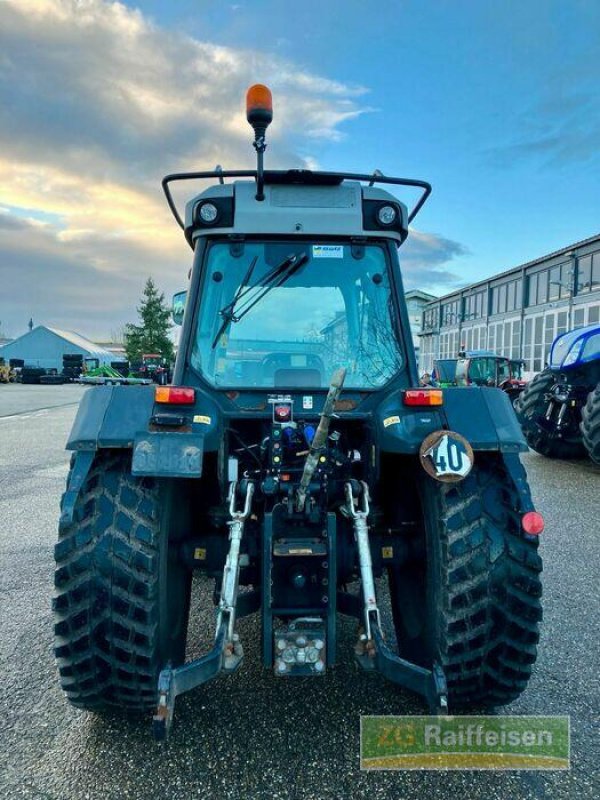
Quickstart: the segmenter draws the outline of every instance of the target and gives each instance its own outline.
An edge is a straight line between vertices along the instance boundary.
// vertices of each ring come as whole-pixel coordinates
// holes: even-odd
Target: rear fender
[[[444,405],[437,407],[410,408],[402,405],[401,397],[388,398],[377,411],[381,450],[385,452],[416,454],[424,438],[434,431],[446,428],[464,436],[475,451],[499,451],[505,453],[527,452],[528,448],[509,398],[501,389],[486,387],[451,387],[443,390]]]
[[[213,451],[218,448],[221,437],[220,415],[214,402],[204,393],[196,391],[196,403],[192,406],[155,406],[155,386],[99,386],[90,388],[82,399],[66,446],[68,450],[94,452],[100,449],[132,449],[132,474],[162,477],[201,478],[204,451]],[[153,415],[159,411],[172,413],[183,417],[183,423],[171,429],[153,423]]]

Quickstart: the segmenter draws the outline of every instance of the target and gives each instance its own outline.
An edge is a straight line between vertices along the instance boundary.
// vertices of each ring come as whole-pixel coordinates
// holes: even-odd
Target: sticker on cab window
[[[313,258],[338,258],[340,259],[344,257],[344,245],[312,245],[312,254]]]

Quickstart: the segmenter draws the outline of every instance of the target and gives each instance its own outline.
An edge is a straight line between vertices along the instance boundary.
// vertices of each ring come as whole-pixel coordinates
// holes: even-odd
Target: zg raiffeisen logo
[[[423,716],[395,716],[385,717],[363,716],[361,720],[361,769],[490,769],[494,770],[551,769],[570,769],[570,733],[569,716],[464,716],[459,717]]]

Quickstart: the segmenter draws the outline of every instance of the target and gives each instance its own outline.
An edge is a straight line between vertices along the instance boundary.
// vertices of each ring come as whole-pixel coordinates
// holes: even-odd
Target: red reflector
[[[160,386],[155,388],[155,402],[165,404],[193,404],[195,401],[195,392],[194,388],[166,386]]]
[[[276,421],[281,422],[285,422],[291,420],[292,407],[288,404],[277,404],[274,408],[274,416]]]
[[[544,520],[541,514],[535,511],[531,511],[524,514],[521,521],[522,527],[527,534],[534,535],[539,535],[544,529]]]
[[[404,404],[408,406],[439,406],[443,404],[443,394],[441,389],[423,389],[411,390],[413,389],[404,391]]]

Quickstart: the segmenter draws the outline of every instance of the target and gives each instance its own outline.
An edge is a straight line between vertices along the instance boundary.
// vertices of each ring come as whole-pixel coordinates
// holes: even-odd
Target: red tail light
[[[186,404],[193,404],[195,401],[195,392],[194,388],[166,386],[160,386],[155,388],[155,402],[163,404],[175,404],[179,405]]]
[[[530,535],[538,535],[544,531],[544,520],[541,514],[535,511],[529,511],[524,514],[521,521],[522,527],[525,532]]]
[[[443,392],[439,389],[423,389],[411,390],[413,389],[404,391],[404,404],[408,406],[441,406],[443,403]]]

